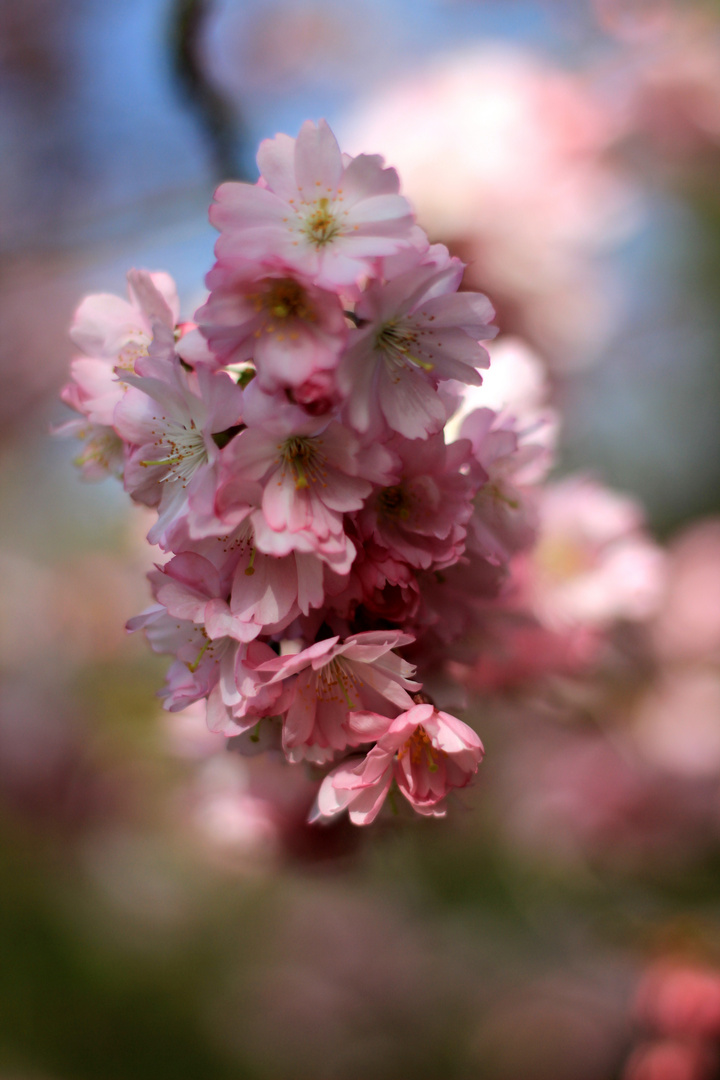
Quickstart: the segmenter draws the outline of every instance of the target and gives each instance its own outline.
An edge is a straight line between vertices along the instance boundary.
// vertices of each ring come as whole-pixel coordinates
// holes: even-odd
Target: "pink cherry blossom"
[[[445,425],[445,435],[448,442],[460,436],[463,423],[471,413],[482,408],[493,410],[498,415],[497,426],[512,426],[520,442],[542,447],[544,451],[523,467],[522,476],[523,483],[534,483],[544,480],[553,462],[553,455],[559,432],[559,419],[555,409],[550,405],[551,389],[545,366],[539,356],[520,338],[504,335],[488,346],[491,361],[489,369],[483,373],[482,386],[458,386],[460,397],[456,410]]]
[[[399,631],[373,631],[354,635],[341,642],[337,636],[319,641],[297,654],[270,660],[258,667],[258,675],[266,676],[269,686],[292,680],[292,703],[284,720],[283,745],[289,761],[304,759],[318,763],[326,762],[350,743],[354,745],[367,740],[350,731],[348,716],[353,711],[387,708],[388,702],[400,710],[413,703],[407,691],[419,689],[419,684],[409,680],[415,669],[391,650],[412,643],[413,638]]]
[[[497,413],[484,408],[473,411],[462,424],[461,435],[472,442],[474,473],[480,481],[480,488],[474,500],[474,511],[468,527],[468,546],[476,553],[500,565],[506,565],[511,556],[532,546],[537,533],[538,523],[534,495],[522,482],[523,473],[542,456],[546,456],[541,446],[530,444],[521,445],[516,431],[510,422],[498,422]]]
[[[387,446],[400,458],[401,465],[394,483],[375,491],[358,516],[358,530],[364,539],[371,539],[388,550],[394,558],[402,559],[412,566],[423,569],[440,569],[457,561],[464,549],[467,523],[473,512],[472,498],[477,486],[462,470],[469,460],[470,442],[461,440],[446,447],[441,433],[425,439],[406,440],[396,436]]]
[[[319,608],[324,601],[323,564],[315,554],[294,551],[285,556],[266,555],[253,548],[243,553],[236,568],[230,602],[232,619],[249,628],[252,633],[272,632],[287,625],[300,613],[307,615],[312,608]]]
[[[244,261],[237,264],[219,262],[206,278],[210,294],[207,303],[195,314],[201,330],[218,360],[228,365],[253,360],[259,385],[270,394],[281,388],[292,388],[303,396],[303,389],[321,373],[330,373],[335,369],[348,333],[346,320],[338,296],[304,282],[286,267],[258,267],[255,263]]]
[[[83,420],[72,420],[55,428],[55,435],[74,435],[86,445],[75,460],[85,479],[94,480],[122,473],[122,441],[113,428],[114,410],[129,385],[117,376],[117,372],[133,372],[136,361],[147,354],[156,332],[173,335],[178,313],[178,301],[174,283],[168,274],[131,270],[128,274],[129,301],[111,294],[97,294],[86,297],[76,310],[70,333],[73,341],[86,355],[75,358],[71,364],[71,380],[61,391],[61,400],[83,416]]]
[[[518,579],[525,577],[534,610],[545,624],[557,629],[579,622],[601,627],[618,618],[639,619],[648,617],[659,606],[665,575],[663,554],[644,532],[642,512],[638,504],[630,498],[619,494],[586,477],[572,477],[544,488],[539,504],[540,520],[539,542],[531,555],[522,557],[516,568]]]
[[[386,718],[364,714],[351,717],[350,726],[366,736],[372,733],[379,736],[376,746],[362,760],[350,759],[329,773],[321,785],[313,819],[330,818],[348,808],[351,822],[360,825],[370,824],[378,814],[394,780],[399,790],[418,813],[429,816],[445,816],[444,800],[452,789],[466,787],[473,779],[484,753],[481,741],[473,730],[452,715],[437,710],[430,704],[418,704],[389,722]]]
[[[158,604],[128,622],[127,629],[131,632],[143,629],[153,650],[160,653],[169,653],[176,657],[168,672],[166,686],[160,693],[165,709],[176,712],[203,698],[207,698],[207,721],[211,731],[233,736],[255,725],[262,716],[271,714],[277,705],[282,712],[287,708],[287,695],[282,686],[269,686],[255,674],[256,667],[276,655],[267,644],[255,641],[245,644],[225,635],[211,640],[202,624],[170,614],[163,604]]]
[[[208,500],[203,487],[210,486],[212,498],[216,481],[212,467],[219,459],[220,450],[212,436],[239,424],[243,393],[228,374],[200,369],[195,374],[186,372],[177,359],[161,360],[145,360],[141,374],[127,376],[130,387],[115,409],[114,422],[119,434],[131,447],[125,470],[125,486],[135,500],[159,508],[159,516],[148,535],[149,541],[167,547],[173,530],[191,510],[196,498],[201,506]]]
[[[537,345],[553,368],[590,360],[611,336],[619,314],[615,285],[601,263],[602,255],[638,227],[640,199],[631,179],[611,154],[624,126],[588,78],[541,59],[536,51],[507,43],[486,42],[465,48],[410,73],[362,104],[348,131],[348,149],[373,145],[397,167],[420,222],[431,235],[450,245],[469,265],[469,286],[489,290],[504,330],[513,330]]]
[[[358,550],[345,593],[333,598],[333,607],[337,610],[342,610],[344,604],[354,605],[361,603],[366,609],[394,622],[409,625],[420,604],[420,591],[416,572],[403,560],[381,545],[371,540],[357,544]]]
[[[70,333],[72,340],[86,355],[73,361],[71,365],[72,382],[63,391],[63,398],[92,422],[98,424],[112,425],[114,408],[127,387],[116,379],[115,370],[134,372],[136,361],[147,354],[157,327],[163,327],[172,332],[177,322],[179,306],[174,283],[168,274],[131,270],[128,274],[129,301],[109,293],[87,296],[76,311]]]
[[[252,260],[279,259],[319,287],[338,292],[359,282],[371,269],[374,260],[420,243],[409,204],[398,194],[399,182],[395,170],[383,168],[382,157],[363,154],[349,160],[343,156],[327,123],[323,119],[317,126],[306,120],[296,140],[282,134],[261,144],[257,158],[262,180],[257,186],[232,182],[219,186],[210,213],[211,222],[222,232],[215,249],[220,262],[239,257]]]
[[[338,373],[340,390],[347,399],[346,410],[350,424],[361,433],[378,427],[383,419],[389,428],[411,439],[423,438],[442,429],[446,419],[445,407],[435,391],[439,380],[451,379],[479,385],[482,380],[476,369],[489,366],[489,357],[478,341],[494,337],[498,329],[490,325],[495,313],[488,299],[480,293],[457,292],[465,266],[450,255],[438,244],[426,260],[416,255],[415,264],[389,281],[370,283],[354,310],[362,326],[352,333]]]
[[[94,424],[83,418],[75,418],[53,427],[53,434],[61,436],[73,436],[82,442],[83,446],[72,462],[79,468],[83,480],[96,481],[112,476],[122,479],[125,458],[124,443],[112,427],[101,424]],[[69,396],[64,392],[63,399],[70,405]]]
[[[364,451],[357,436],[340,424],[306,417],[300,424],[292,414],[288,419],[281,415],[260,427],[247,428],[231,441],[223,458],[218,499],[223,500],[226,486],[235,484],[238,479],[260,482],[263,488],[261,510],[252,514],[256,546],[267,554],[288,554],[291,550],[314,551],[330,560],[339,559],[343,565],[355,554],[344,529],[343,513],[360,509],[372,489],[372,481],[381,482],[391,479],[394,458],[378,444]]]
[[[175,659],[166,675],[166,687],[158,693],[164,703],[164,708],[174,712],[184,709],[188,705],[208,696],[219,677],[220,665],[229,649],[237,644],[226,638],[210,641],[203,626],[188,619],[180,620],[175,616],[169,615],[164,605],[156,604],[127,622],[127,631],[132,632],[143,630],[154,652],[173,655]]]

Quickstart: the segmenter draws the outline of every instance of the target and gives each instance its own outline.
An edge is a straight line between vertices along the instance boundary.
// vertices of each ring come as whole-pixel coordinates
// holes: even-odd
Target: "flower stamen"
[[[317,200],[317,209],[305,219],[304,230],[307,237],[318,249],[333,240],[340,231],[340,225],[330,209],[330,201],[326,196]]]
[[[417,356],[411,349],[417,349],[417,333],[408,325],[399,324],[395,321],[389,321],[380,328],[375,340],[375,349],[384,352],[388,360],[392,361],[397,366],[406,366],[407,361],[428,373],[434,370],[433,364]]]
[[[322,467],[326,457],[318,450],[318,440],[311,438],[299,436],[295,436],[288,439],[280,446],[281,458],[284,464],[290,467],[293,475],[296,490],[301,490],[309,487],[310,483],[314,483],[319,480],[324,484],[323,477],[326,475]]]

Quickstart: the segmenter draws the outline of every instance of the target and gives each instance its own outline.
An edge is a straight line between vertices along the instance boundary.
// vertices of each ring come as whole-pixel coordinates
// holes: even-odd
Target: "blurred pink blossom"
[[[611,283],[599,274],[597,258],[634,229],[639,205],[629,182],[605,157],[619,131],[611,113],[580,77],[553,67],[530,51],[490,43],[437,62],[419,77],[386,88],[348,124],[348,145],[377,147],[401,173],[405,191],[432,240],[441,240],[470,264],[467,284],[489,292],[497,306],[500,329],[523,333],[540,346],[547,361],[558,366],[576,363],[592,354],[609,335],[617,310]]]
[[[665,1040],[648,1043],[638,1048],[630,1058],[622,1075],[622,1080],[714,1080],[716,1061],[715,1055],[703,1044],[671,1040]]]
[[[653,965],[644,976],[638,989],[635,1009],[639,1019],[663,1035],[671,1037],[686,1037],[714,1039],[720,1038],[720,971],[707,966],[678,959],[664,959]]]
[[[660,160],[670,165],[700,165],[704,156],[711,154],[714,162],[720,145],[720,22],[710,10],[702,10],[700,5],[667,4],[653,23],[646,23],[646,34],[634,43],[620,96],[620,116],[630,136],[643,138]]]
[[[644,758],[657,768],[690,778],[703,779],[720,778],[720,670],[685,665],[664,668],[642,697],[631,720],[634,741]]]
[[[659,657],[664,661],[691,660],[720,663],[720,519],[711,519],[692,524],[673,540],[669,547],[666,591],[654,625],[654,636]]]
[[[537,547],[525,559],[525,575],[533,609],[544,624],[556,629],[579,623],[602,628],[617,618],[646,619],[658,606],[664,581],[664,562],[662,550],[644,533],[642,510],[636,502],[605,487],[589,477],[572,477],[545,487],[540,500],[540,532]]]

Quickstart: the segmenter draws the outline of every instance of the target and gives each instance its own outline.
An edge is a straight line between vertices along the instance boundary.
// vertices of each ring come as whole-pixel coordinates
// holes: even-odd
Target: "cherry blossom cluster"
[[[78,463],[87,478],[116,474],[133,500],[158,510],[147,540],[166,554],[150,575],[155,604],[128,625],[145,631],[153,650],[174,656],[162,695],[171,712],[205,699],[209,727],[248,751],[281,747],[287,760],[325,768],[312,819],[326,820],[346,809],[356,825],[372,822],[390,793],[399,791],[418,814],[443,816],[449,792],[471,783],[483,755],[482,743],[470,726],[443,709],[449,659],[473,666],[514,560],[533,546],[537,526],[537,486],[549,459],[547,444],[536,436],[544,421],[483,405],[481,374],[490,361],[482,342],[495,337],[494,310],[485,295],[459,290],[465,266],[441,244],[431,245],[399,190],[399,176],[376,155],[343,155],[327,123],[304,123],[296,140],[281,134],[260,145],[258,184],[222,183],[209,216],[219,233],[215,264],[206,278],[209,295],[190,323],[180,323],[176,289],[167,274],[130,270],[128,299],[107,295],[87,296],[76,312],[70,336],[83,355],[75,359],[62,398],[80,415],[63,426],[83,441]]]

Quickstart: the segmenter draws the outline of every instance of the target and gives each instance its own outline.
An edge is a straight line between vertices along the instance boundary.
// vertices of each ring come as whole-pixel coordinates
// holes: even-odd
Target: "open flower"
[[[261,718],[287,709],[288,695],[283,685],[270,685],[256,675],[257,667],[275,655],[268,644],[257,641],[242,643],[226,635],[211,639],[205,627],[191,618],[181,619],[170,613],[163,604],[157,604],[127,623],[128,631],[144,630],[154,652],[171,654],[176,657],[167,674],[166,685],[159,695],[164,701],[164,708],[174,713],[203,698],[207,698],[207,723],[211,731],[230,736],[239,734],[255,726]]]
[[[71,363],[72,382],[63,391],[63,399],[95,423],[112,425],[114,407],[122,397],[126,386],[116,378],[116,370],[134,372],[136,360],[148,355],[148,350],[157,330],[163,328],[173,334],[178,319],[179,305],[174,282],[167,274],[133,270],[127,272],[129,300],[110,294],[97,294],[86,297],[76,311],[70,333],[72,340],[86,354]]]
[[[418,236],[409,204],[400,194],[396,170],[383,168],[382,157],[363,154],[349,160],[343,156],[327,123],[322,119],[317,126],[306,120],[296,140],[282,134],[261,144],[257,158],[262,180],[257,186],[234,182],[224,183],[217,189],[209,220],[222,232],[215,249],[220,261],[233,258],[281,260],[318,286],[338,293],[355,284],[371,270],[373,260],[417,244],[425,246]]]
[[[391,650],[413,642],[412,636],[396,631],[376,631],[356,634],[342,642],[336,637],[325,639],[294,655],[272,659],[258,667],[258,674],[266,677],[269,686],[292,680],[293,701],[284,720],[282,744],[290,761],[305,759],[318,763],[326,762],[349,744],[355,745],[368,740],[350,730],[348,720],[350,712],[386,708],[388,702],[402,709],[413,703],[407,691],[419,689],[419,684],[409,680],[415,669]]]
[[[532,546],[537,532],[537,518],[532,489],[523,483],[524,473],[542,456],[547,456],[542,447],[531,443],[522,444],[516,427],[510,419],[502,420],[492,409],[482,408],[474,411],[463,421],[461,435],[471,440],[473,449],[473,471],[484,480],[474,500],[474,511],[468,527],[468,548],[497,565],[506,565],[513,555]]]
[[[464,549],[467,523],[473,512],[472,496],[477,486],[469,476],[460,471],[467,462],[470,449],[470,441],[460,440],[446,447],[441,433],[424,440],[393,439],[388,445],[401,459],[399,475],[392,484],[379,488],[366,503],[358,517],[358,526],[363,539],[371,539],[388,550],[395,558],[421,569],[440,569],[457,561]]]
[[[581,624],[603,628],[616,619],[643,619],[654,613],[660,602],[665,576],[665,561],[662,551],[645,532],[641,508],[634,500],[604,487],[588,477],[574,476],[545,487],[539,500],[540,522],[539,541],[532,553],[521,555],[516,569],[520,580],[525,576],[533,609],[544,624],[555,629]]]
[[[447,411],[436,390],[438,381],[450,379],[478,385],[482,380],[476,369],[488,367],[489,357],[479,340],[493,338],[498,330],[490,325],[495,313],[487,297],[479,293],[457,292],[464,268],[460,260],[448,256],[447,250],[436,244],[427,260],[417,256],[415,265],[387,282],[371,282],[354,310],[362,325],[352,335],[338,373],[340,390],[347,399],[346,409],[350,424],[361,433],[385,424],[410,439],[422,438],[443,428]]]
[[[192,534],[192,504],[194,499],[204,506],[208,500],[203,488],[208,485],[211,500],[215,485],[214,465],[221,453],[212,436],[239,423],[241,411],[242,392],[228,374],[201,369],[191,375],[174,359],[147,359],[142,366],[143,374],[127,376],[130,387],[115,409],[115,425],[120,435],[132,448],[125,467],[125,486],[135,500],[159,508],[159,516],[148,535],[149,541],[167,547],[173,531],[189,513]]]
[[[355,551],[344,530],[343,513],[360,509],[372,489],[372,481],[382,482],[391,479],[394,458],[379,445],[363,450],[357,436],[338,423],[306,418],[300,423],[292,414],[288,419],[281,415],[259,427],[247,428],[231,441],[224,456],[218,498],[222,502],[226,486],[236,484],[238,479],[262,484],[262,507],[252,515],[256,546],[267,554],[284,555],[293,550],[312,551],[332,561],[341,558],[340,572],[346,573]]]
[[[76,461],[85,479],[101,479],[109,474],[122,475],[123,443],[113,426],[115,408],[129,386],[121,377],[123,372],[134,373],[136,361],[146,356],[156,333],[173,340],[179,307],[174,281],[166,274],[132,270],[127,273],[129,300],[110,294],[96,294],[86,297],[75,312],[70,334],[73,341],[85,355],[76,357],[71,364],[71,379],[61,391],[62,400],[81,415],[82,419],[71,420],[55,429],[55,434],[76,436],[85,444]]]
[[[465,787],[472,781],[484,752],[482,744],[475,732],[460,720],[427,704],[413,706],[390,722],[384,716],[363,714],[351,717],[350,727],[368,740],[375,734],[380,735],[376,745],[362,760],[350,759],[329,773],[321,785],[312,820],[330,818],[348,808],[351,822],[360,825],[370,824],[378,814],[394,779],[399,790],[418,813],[430,816],[445,816],[444,800],[452,789]]]
[[[250,261],[217,262],[205,279],[211,294],[207,302],[195,315],[199,325],[218,361],[228,364],[253,360],[261,388],[270,394],[281,388],[300,389],[320,373],[332,371],[336,366],[347,337],[347,326],[339,296],[304,282],[283,265],[264,267]]]

